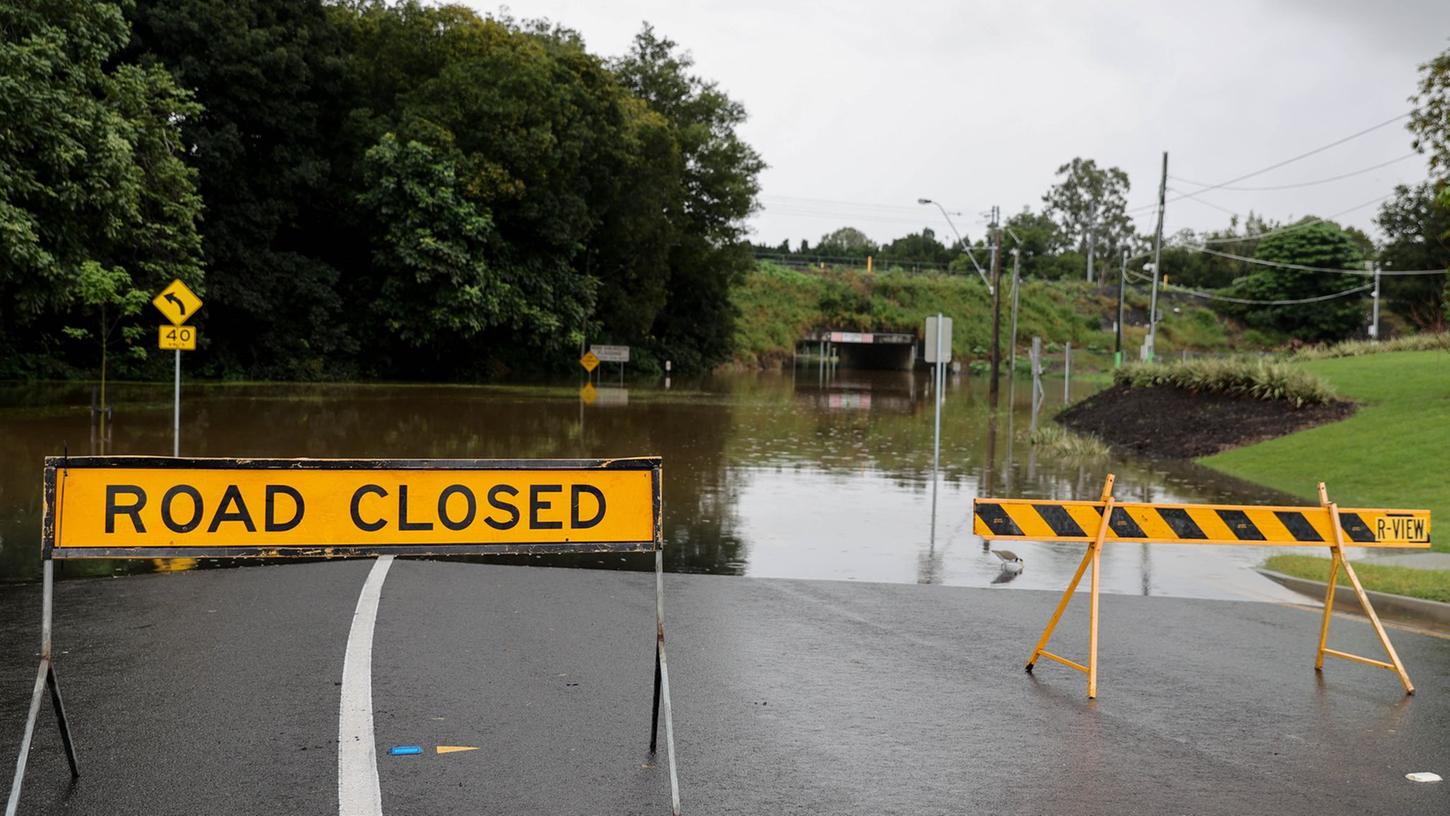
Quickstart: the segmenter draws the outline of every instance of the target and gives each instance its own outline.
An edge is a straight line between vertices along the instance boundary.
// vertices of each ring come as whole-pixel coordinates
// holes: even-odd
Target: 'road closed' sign
[[[654,551],[659,545],[659,459],[490,461],[486,460],[255,460],[92,457],[46,460],[47,548],[54,558],[101,557],[144,550],[164,553],[286,556],[392,552],[409,554],[485,552]]]

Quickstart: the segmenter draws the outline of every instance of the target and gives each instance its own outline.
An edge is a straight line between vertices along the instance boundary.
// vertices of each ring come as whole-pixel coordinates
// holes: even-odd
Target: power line
[[[1250,235],[1203,239],[1198,242],[1204,244],[1233,243],[1258,239],[1302,228],[1330,220],[1346,214],[1383,201],[1395,195],[1393,192],[1378,197],[1324,217],[1314,217],[1298,223]],[[1236,217],[1240,213],[1233,213]],[[1202,201],[1198,203],[1208,203]]]
[[[1297,299],[1273,300],[1257,300],[1238,298],[1186,289],[1177,290],[1189,295],[1205,299],[1223,301],[1249,305],[1270,305],[1279,306],[1304,304],[1325,301],[1367,291],[1374,288],[1373,283],[1358,287],[1322,296]]]
[[[1330,149],[1397,122],[1410,116],[1414,111],[1407,111],[1390,119],[1337,140],[1265,167],[1207,187],[1189,195],[1195,195],[1215,189],[1219,189],[1284,166]]]
[[[1291,263],[1270,261],[1217,251],[1189,244],[1182,244],[1187,250],[1257,265],[1298,270],[1370,277],[1374,275],[1375,271],[1318,267]],[[1391,271],[1381,270],[1379,275],[1408,276],[1446,274],[1446,269],[1429,269],[1425,270],[1397,270]]]
[[[1358,170],[1317,180],[1280,185],[1258,186],[1234,186],[1218,185],[1217,189],[1228,191],[1272,191],[1294,189],[1319,185],[1349,178],[1389,166],[1421,154],[1416,151],[1411,152],[1391,160]],[[1184,183],[1205,188],[1198,193],[1210,189],[1211,185],[1171,175],[1170,178]]]
[[[1206,186],[1196,192],[1183,194],[1177,198],[1168,200],[1171,202],[1193,197],[1205,192],[1226,187],[1325,151],[1397,122],[1410,116],[1414,111],[1407,111],[1394,117],[1345,137],[1289,158],[1248,173],[1214,184]],[[1152,204],[1133,208],[1134,212],[1158,206],[1156,202]]]

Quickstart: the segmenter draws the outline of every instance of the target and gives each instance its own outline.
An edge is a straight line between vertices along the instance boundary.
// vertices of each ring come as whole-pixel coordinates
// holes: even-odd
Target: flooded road
[[[495,386],[200,384],[184,388],[181,451],[192,456],[451,458],[557,458],[662,455],[665,463],[664,497],[667,570],[795,578],[1061,589],[1082,557],[1082,545],[1013,543],[1026,568],[1010,580],[969,527],[970,500],[977,495],[1097,499],[1105,472],[1117,473],[1116,496],[1124,500],[1262,502],[1283,498],[1190,464],[1124,458],[1073,460],[1036,449],[1026,441],[1030,415],[1026,383],[1016,383],[1012,411],[989,412],[984,381],[966,377],[950,380],[943,412],[941,469],[935,526],[932,519],[932,413],[928,374],[828,371],[804,366],[792,371],[721,376],[695,381],[600,389],[581,397],[579,384]],[[41,468],[44,455],[109,453],[168,455],[171,449],[170,384],[112,385],[115,418],[108,442],[91,438],[89,384],[0,385],[0,581],[37,579]],[[1272,551],[1260,548],[1117,544],[1103,552],[1103,590],[1114,593],[1262,600],[1300,600],[1251,570]],[[552,557],[547,563],[638,569],[649,565],[641,556]],[[67,562],[63,577],[167,567],[151,563]],[[1061,404],[1061,386],[1048,389],[1047,412]],[[1078,384],[1075,399],[1091,393],[1093,385]]]

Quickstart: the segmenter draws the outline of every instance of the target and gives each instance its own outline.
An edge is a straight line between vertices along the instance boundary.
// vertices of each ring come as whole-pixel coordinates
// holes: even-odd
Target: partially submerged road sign
[[[1040,656],[1087,674],[1089,698],[1096,697],[1100,558],[1103,545],[1111,542],[1328,547],[1332,555],[1315,669],[1322,670],[1325,656],[1334,656],[1396,672],[1407,694],[1413,694],[1414,687],[1342,548],[1347,546],[1370,547],[1425,548],[1430,546],[1430,512],[1426,510],[1340,508],[1329,500],[1324,483],[1319,484],[1320,505],[1295,507],[1117,502],[1113,495],[1114,475],[1107,476],[1099,502],[1079,501],[979,498],[973,502],[974,533],[988,540],[1029,540],[1083,542],[1089,547],[1027,663],[1026,671],[1031,673]],[[1388,657],[1386,662],[1326,647],[1338,576],[1342,569],[1347,576]],[[1086,666],[1046,650],[1054,631],[1089,566],[1091,570],[1088,659]]]
[[[181,279],[175,279],[152,300],[153,305],[174,325],[180,326],[189,320],[204,303]]]
[[[587,460],[411,460],[201,459],[126,456],[118,457],[46,457],[43,486],[41,657],[5,814],[16,812],[42,696],[49,690],[73,776],[79,776],[76,752],[60,695],[52,641],[54,559],[86,558],[309,557],[392,554],[424,555],[571,552],[653,552],[655,564],[656,613],[653,712],[649,753],[655,754],[662,702],[673,815],[680,813],[663,614],[663,534],[661,524],[661,460],[657,457]],[[439,753],[472,748],[440,745]]]
[[[162,350],[195,350],[196,346],[198,333],[195,327],[183,325],[179,326],[159,326],[159,334],[158,347]]]
[[[621,345],[591,345],[590,351],[601,362],[627,363],[630,359],[630,347]]]
[[[579,361],[580,365],[588,372],[592,373],[599,364],[601,360],[592,350],[582,355]]]

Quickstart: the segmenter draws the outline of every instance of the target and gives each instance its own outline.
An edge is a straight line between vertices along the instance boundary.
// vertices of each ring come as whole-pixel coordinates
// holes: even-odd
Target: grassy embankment
[[[909,273],[897,270],[868,274],[863,270],[835,268],[802,271],[762,262],[733,290],[732,298],[739,311],[736,333],[736,363],[768,366],[791,360],[795,344],[813,329],[919,332],[925,318],[939,311],[954,319],[953,357],[971,362],[987,359],[991,333],[991,300],[977,276]],[[1112,295],[1082,282],[1024,282],[1020,298],[1018,347],[1025,350],[1034,335],[1042,337],[1048,354],[1058,354],[1066,342],[1073,345],[1075,371],[1104,367],[1111,362],[1114,344],[1111,328],[1117,305]],[[1221,352],[1244,338],[1208,309],[1190,307],[1165,316],[1158,339],[1160,351],[1168,355],[1182,349]],[[1146,330],[1140,324],[1148,309],[1144,295],[1130,290],[1124,347],[1133,358]],[[1005,337],[1010,330],[1008,309],[1004,308],[1002,330]],[[1019,353],[1019,370],[1026,372],[1026,362]]]
[[[1355,571],[1365,589],[1443,602],[1450,602],[1450,571],[1417,569],[1409,567],[1376,564],[1355,560]],[[1329,559],[1302,555],[1275,555],[1264,563],[1267,569],[1296,577],[1321,581],[1328,581]],[[1340,574],[1340,586],[1350,586],[1347,576],[1341,567]]]
[[[1325,481],[1331,497],[1344,506],[1378,506],[1431,509],[1433,550],[1450,552],[1450,532],[1433,533],[1437,521],[1442,531],[1450,530],[1450,487],[1439,471],[1450,456],[1450,355],[1443,351],[1403,351],[1312,360],[1295,364],[1329,382],[1340,395],[1361,404],[1357,413],[1349,419],[1201,459],[1202,464],[1315,501],[1316,482]],[[1450,600],[1450,572],[1384,567],[1359,569],[1365,588],[1438,600]],[[1301,577],[1326,580],[1329,560],[1304,556],[1270,558],[1269,568]]]

